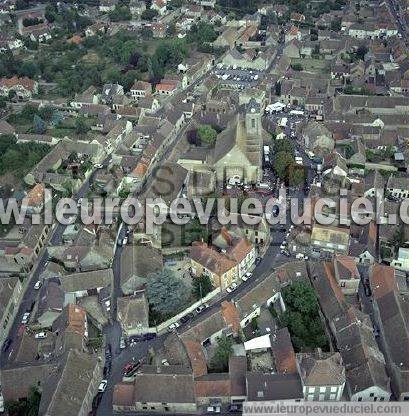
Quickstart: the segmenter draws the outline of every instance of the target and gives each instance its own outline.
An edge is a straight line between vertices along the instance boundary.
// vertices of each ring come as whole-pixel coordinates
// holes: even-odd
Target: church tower
[[[262,138],[261,110],[260,105],[254,98],[251,98],[246,107],[245,121],[245,125],[247,136],[254,138]]]

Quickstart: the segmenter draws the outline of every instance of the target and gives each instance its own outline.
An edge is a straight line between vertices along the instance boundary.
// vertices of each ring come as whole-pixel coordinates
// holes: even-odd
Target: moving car
[[[35,291],[36,290],[39,290],[41,288],[42,284],[42,283],[40,280],[36,282],[34,286]]]
[[[35,339],[43,339],[47,338],[47,336],[46,332],[43,331],[35,334]]]
[[[94,164],[94,168],[97,169],[102,169],[103,168],[103,164]]]
[[[102,393],[106,390],[107,384],[108,383],[106,379],[104,381],[103,379],[99,385],[98,390],[98,392]]]

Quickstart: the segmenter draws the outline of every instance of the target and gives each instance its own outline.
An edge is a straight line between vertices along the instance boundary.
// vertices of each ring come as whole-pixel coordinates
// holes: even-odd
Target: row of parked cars
[[[226,288],[226,290],[229,294],[230,293],[234,291],[238,288],[238,284],[235,282],[233,282],[230,286]],[[251,272],[246,272],[241,278],[242,281],[245,282],[249,280],[253,275],[253,273]]]
[[[194,316],[201,313],[205,310],[211,306],[207,303],[203,303],[196,308],[194,312],[191,312],[183,316],[180,320],[173,323],[168,327],[168,332],[173,332],[183,324],[185,324],[195,317]]]

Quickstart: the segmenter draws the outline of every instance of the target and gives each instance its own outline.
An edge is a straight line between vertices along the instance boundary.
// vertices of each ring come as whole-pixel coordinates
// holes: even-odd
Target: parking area
[[[263,73],[262,71],[242,69],[236,68],[230,68],[222,67],[214,70],[214,74],[225,84],[241,89],[252,87],[255,87],[258,83]]]

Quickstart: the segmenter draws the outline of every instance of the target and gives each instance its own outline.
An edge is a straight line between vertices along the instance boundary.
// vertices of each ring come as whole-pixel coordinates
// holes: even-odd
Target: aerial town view
[[[227,415],[384,415],[409,413],[409,0],[0,0],[0,416]]]

